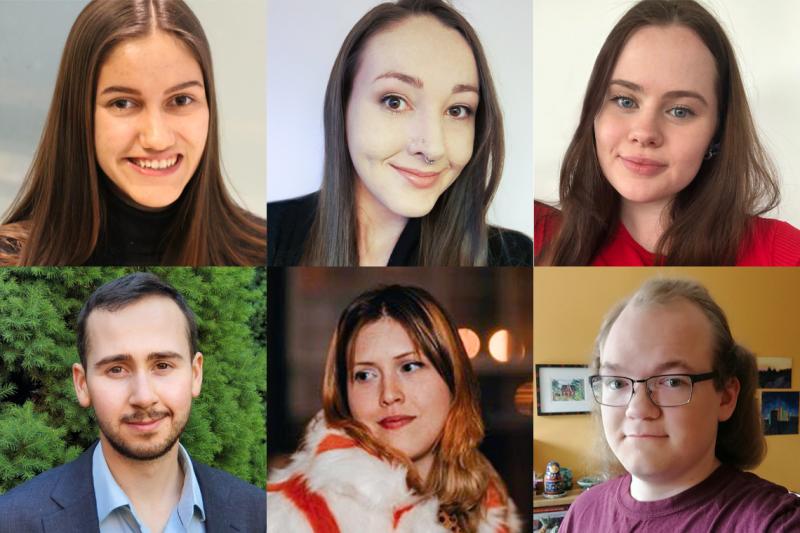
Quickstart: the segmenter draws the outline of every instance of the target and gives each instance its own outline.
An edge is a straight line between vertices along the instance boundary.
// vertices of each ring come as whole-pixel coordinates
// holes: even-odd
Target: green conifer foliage
[[[75,341],[75,326],[77,314],[87,297],[102,284],[137,269],[125,268],[0,268],[0,494],[46,470],[72,460],[97,439],[98,431],[92,411],[79,407],[72,384],[71,365],[79,361]],[[201,395],[194,401],[191,416],[181,441],[194,459],[225,470],[262,488],[266,482],[266,434],[265,419],[266,373],[265,301],[266,277],[263,269],[239,268],[148,268],[182,293],[198,318],[200,349],[204,356],[204,379]]]

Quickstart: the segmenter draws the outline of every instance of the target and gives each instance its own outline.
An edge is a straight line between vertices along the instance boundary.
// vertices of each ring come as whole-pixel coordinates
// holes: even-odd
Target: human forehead
[[[643,373],[693,372],[710,370],[713,360],[713,330],[709,319],[697,305],[684,298],[679,297],[662,303],[642,302],[629,302],[611,327],[600,351],[600,368],[624,370]]]
[[[468,43],[458,31],[441,23],[434,16],[418,15],[409,17],[385,28],[368,39],[359,59],[359,66],[356,77],[359,81],[371,83],[379,76],[388,72],[395,72],[405,74],[421,80],[425,88],[443,89],[449,93],[453,86],[460,84],[478,85],[479,81],[476,61]]]
[[[124,40],[113,48],[102,63],[98,80],[97,91],[102,91],[110,84],[136,89],[141,92],[159,94],[164,90],[177,84],[191,80],[203,83],[203,74],[201,66],[187,44],[172,34],[160,30],[156,30],[148,35]]]
[[[91,311],[86,320],[87,358],[95,353],[102,356],[113,354],[107,352],[123,353],[135,356],[144,356],[157,351],[170,351],[190,356],[189,325],[186,317],[176,302],[166,296],[150,295],[136,300],[122,307],[113,310],[98,308]]]
[[[678,90],[699,92],[707,98],[716,96],[717,71],[715,59],[706,45],[695,31],[683,25],[672,24],[664,26],[649,25],[636,30],[625,43],[614,67],[611,78],[628,80],[641,86],[647,91],[658,93]]]
[[[370,363],[378,363],[390,361],[402,355],[419,353],[417,347],[405,328],[400,322],[390,317],[383,317],[377,320],[364,324],[358,331],[352,344],[351,355],[351,365]]]

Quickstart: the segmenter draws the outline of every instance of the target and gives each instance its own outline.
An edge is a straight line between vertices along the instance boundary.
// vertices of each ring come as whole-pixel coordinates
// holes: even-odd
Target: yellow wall
[[[595,268],[546,268],[536,267],[534,277],[534,364],[588,364],[594,340],[604,315],[615,303],[634,292],[644,280],[657,276],[693,278],[704,284],[727,315],[735,339],[760,356],[793,357],[792,390],[800,389],[800,268]],[[558,460],[562,465],[572,468],[575,479],[590,473],[590,455],[597,433],[590,415],[537,416],[534,412],[534,467],[537,472],[542,472],[548,460]],[[800,493],[800,435],[767,436],[768,453],[765,460],[754,472],[764,478]]]

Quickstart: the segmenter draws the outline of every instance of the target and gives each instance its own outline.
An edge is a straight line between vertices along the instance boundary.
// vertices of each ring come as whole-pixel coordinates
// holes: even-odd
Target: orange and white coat
[[[406,483],[406,469],[401,466],[393,466],[360,448],[354,440],[342,431],[328,428],[320,412],[309,425],[302,448],[294,454],[289,467],[272,472],[267,489],[267,532],[272,533],[339,533],[362,532],[411,533],[450,533],[438,521],[438,500],[434,497],[422,499],[409,490]],[[503,505],[496,491],[491,487],[486,499],[487,515],[478,527],[478,533],[516,533],[521,528],[513,510]]]

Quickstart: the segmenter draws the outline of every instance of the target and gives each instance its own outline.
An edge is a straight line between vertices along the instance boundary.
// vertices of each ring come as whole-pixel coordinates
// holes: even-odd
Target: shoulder
[[[0,496],[0,515],[3,519],[0,523],[0,533],[15,531],[35,531],[40,529],[43,519],[62,510],[65,502],[56,493],[68,488],[75,497],[88,501],[94,506],[93,499],[86,494],[87,488],[91,491],[91,459],[86,460],[83,455],[79,459],[44,472]]]
[[[756,217],[753,221],[751,233],[746,246],[742,251],[740,263],[768,266],[800,266],[800,230],[786,222],[770,218]]]
[[[407,470],[399,465],[394,465],[373,455],[361,447],[357,441],[341,430],[328,427],[320,413],[309,424],[302,446],[292,457],[288,467],[271,472],[267,490],[268,532],[290,531],[304,532],[336,530],[345,531],[409,531],[444,532],[437,522],[438,501],[434,498],[420,499],[406,485]]]
[[[534,252],[535,256],[539,255],[544,247],[553,237],[557,232],[561,222],[561,211],[554,207],[539,201],[534,201]]]
[[[14,266],[18,264],[21,256],[22,248],[30,232],[29,225],[24,223],[16,223],[0,225],[0,266]]]
[[[246,531],[263,531],[266,527],[266,494],[264,490],[250,484],[224,471],[197,462],[192,460],[194,470],[197,477],[203,499],[203,504],[208,517],[209,523]]]
[[[619,506],[615,497],[621,486],[626,480],[626,476],[621,476],[592,487],[579,495],[570,506],[561,529],[566,532],[575,532],[593,530],[601,524],[608,524],[613,523]]]
[[[800,531],[800,496],[792,493],[785,487],[771,482],[749,472],[744,472],[734,468],[722,466],[730,472],[725,478],[721,488],[712,498],[718,502],[720,514],[729,519],[731,524],[735,523],[745,530],[779,532]]]
[[[319,192],[296,198],[267,203],[267,228],[268,264],[272,266],[292,266],[297,264],[302,254],[304,243],[313,222],[318,203]]]
[[[489,257],[489,266],[532,266],[533,260],[533,243],[530,237],[518,231],[493,226],[489,226],[488,235]]]

